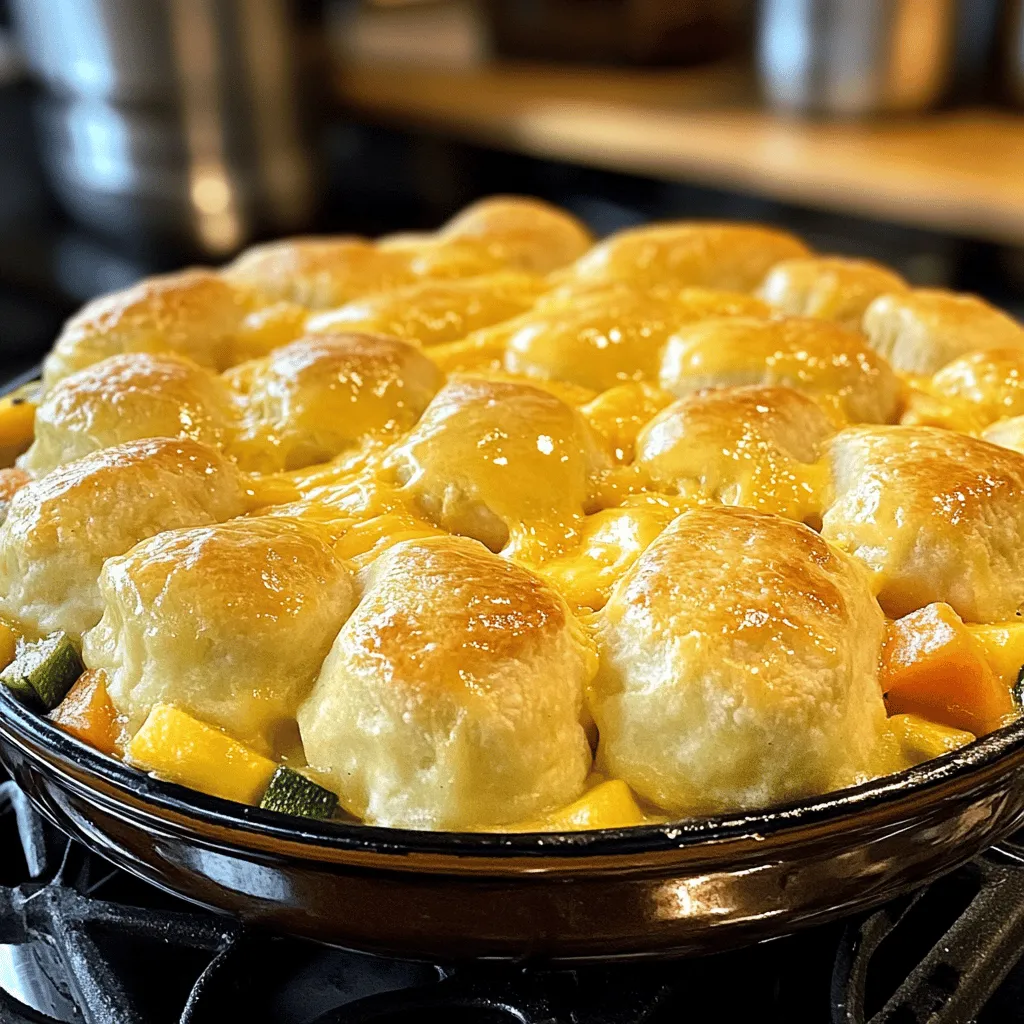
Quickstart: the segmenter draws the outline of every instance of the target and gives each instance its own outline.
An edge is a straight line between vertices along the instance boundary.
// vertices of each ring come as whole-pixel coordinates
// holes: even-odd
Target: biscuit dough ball
[[[751,296],[701,288],[684,288],[670,299],[659,299],[639,291],[612,291],[575,304],[556,305],[523,318],[507,339],[504,363],[507,371],[531,377],[569,381],[601,392],[629,381],[656,379],[662,351],[670,335],[682,325],[711,317],[769,314],[763,302]]]
[[[313,690],[297,714],[304,748],[309,764],[326,773],[346,809],[372,824],[397,827],[458,830],[521,821],[574,800],[581,792],[592,762],[583,724],[583,691],[596,665],[591,646],[561,597],[538,577],[465,538],[437,537],[403,542],[383,554],[367,571],[362,599],[338,635]]]
[[[244,467],[261,472],[300,468],[329,460],[365,438],[393,435],[412,427],[444,380],[440,370],[416,347],[398,339],[355,334],[308,336],[274,351],[268,358],[253,365],[237,368],[232,377],[244,395],[246,427],[233,452]]]
[[[173,530],[153,537],[105,563],[99,582],[103,618],[84,638],[83,655],[86,666],[105,670],[110,697],[134,734],[155,703],[171,703],[264,752],[279,752],[293,736],[295,711],[309,692],[336,635],[355,603],[353,580],[345,564],[333,554],[329,538],[313,525],[294,520],[253,518],[207,527]]]
[[[188,438],[215,447],[224,446],[237,424],[238,412],[224,380],[185,357],[170,353],[156,354],[137,353],[113,356],[65,378],[47,392],[35,415],[35,442],[19,460],[19,465],[34,476],[43,475],[58,466],[95,451],[127,441],[155,437]]]
[[[349,237],[325,237],[321,238],[292,238],[253,246],[237,257],[223,272],[225,280],[257,291],[269,301],[284,300],[315,309],[326,309],[339,306],[365,295],[394,289],[413,282],[417,278],[410,266],[410,257],[406,252],[385,250],[364,239]]]
[[[648,423],[637,437],[636,461],[656,486],[690,496],[782,515],[819,524],[827,487],[826,469],[820,464],[823,442],[835,432],[827,417],[814,401],[791,388],[754,386],[713,390],[690,395],[665,408]]]
[[[468,243],[481,245],[504,266],[544,274],[570,263],[588,250],[593,242],[593,236],[582,222],[565,211],[538,199],[512,196],[493,196],[473,203],[450,220],[438,233],[440,243]]]
[[[972,417],[986,425],[1000,419],[1024,414],[1024,349],[1003,348],[973,352],[953,360],[933,376],[929,389],[933,395],[969,406]]]
[[[712,506],[682,513],[645,552],[615,587],[596,624],[601,667],[591,689],[591,707],[600,731],[598,767],[672,814],[697,815],[758,808],[843,787],[873,774],[885,717],[877,667],[885,632],[884,619],[861,568],[802,524],[749,510]]]
[[[255,301],[253,294],[208,270],[190,270],[149,278],[131,288],[93,300],[68,321],[43,365],[43,380],[49,386],[75,372],[114,355],[129,353],[173,353],[188,357],[201,366],[219,371],[232,364],[234,339]]]
[[[159,438],[124,443],[96,452],[60,467],[16,492],[0,531],[0,613],[39,633],[62,630],[78,636],[99,621],[102,608],[97,583],[104,560],[123,553],[145,538],[178,527],[216,523],[242,514],[250,508],[244,479],[235,466],[217,451],[192,440]]]
[[[30,483],[32,478],[25,471],[15,467],[0,469],[0,524],[5,519],[11,502],[16,493]]]
[[[587,423],[577,411],[548,392],[524,384],[457,376],[439,391],[414,429],[390,451],[385,469],[430,521],[453,533],[475,538],[495,552],[504,549],[513,535],[516,540],[555,544],[576,526],[587,506],[594,477],[606,464]]]
[[[769,269],[783,260],[808,255],[809,251],[803,242],[782,230],[747,224],[684,221],[634,228],[616,233],[596,246],[576,263],[570,276],[577,282],[626,280],[637,284],[682,287],[693,286],[734,291],[751,291],[760,284]]]
[[[772,268],[758,290],[759,296],[776,308],[789,315],[809,316],[838,322],[859,330],[867,306],[879,295],[904,291],[908,288],[906,282],[895,272],[873,261],[835,256],[808,256],[783,261]]]
[[[885,361],[865,345],[858,334],[836,323],[808,318],[762,319],[749,316],[704,320],[682,327],[668,340],[662,356],[660,386],[680,397],[707,388],[756,384],[792,387],[816,399],[836,422],[893,422],[900,410],[903,391],[899,380]]]
[[[935,289],[917,289],[879,296],[865,311],[862,327],[871,347],[885,357],[894,368],[907,373],[932,374],[954,359],[973,351],[996,348],[1024,349],[1024,330],[1019,323],[978,297]]]
[[[462,280],[425,281],[354,301],[338,309],[315,316],[307,323],[307,334],[355,332],[389,335],[413,343],[429,346],[458,340],[477,330],[512,318],[528,310],[543,289],[542,279],[525,273],[507,272]]]
[[[822,536],[859,560],[873,573],[879,602],[889,616],[896,618],[933,602],[947,602],[967,621],[992,622],[1012,619],[1024,601],[1024,456],[981,440],[934,427],[854,427],[840,432],[828,444],[835,498],[823,517]]]
[[[981,436],[985,440],[997,445],[1011,449],[1018,452],[1024,453],[1024,415],[1021,415],[1000,420],[992,424],[983,431]]]

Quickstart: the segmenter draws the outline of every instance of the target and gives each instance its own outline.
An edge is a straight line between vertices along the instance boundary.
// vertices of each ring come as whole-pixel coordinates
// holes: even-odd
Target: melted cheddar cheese
[[[166,275],[89,304],[67,324],[45,364],[43,393],[5,420],[19,468],[6,470],[0,502],[0,613],[23,636],[66,630],[102,678],[137,764],[253,801],[276,760],[286,759],[335,792],[345,811],[373,824],[421,828],[535,830],[622,826],[677,815],[753,809],[855,783],[969,742],[972,736],[912,715],[888,723],[879,680],[886,619],[942,601],[977,635],[1005,692],[1024,642],[1013,625],[1024,605],[1024,328],[978,299],[913,288],[876,263],[811,253],[799,238],[759,225],[683,222],[629,229],[597,244],[575,217],[537,200],[497,197],[476,203],[436,231],[393,236],[289,239],[252,248],[224,269]],[[205,736],[204,770],[186,771],[188,736]],[[209,774],[220,750],[235,751],[235,774]],[[913,679],[931,686],[930,666],[914,665]],[[172,714],[176,729],[146,728]]]

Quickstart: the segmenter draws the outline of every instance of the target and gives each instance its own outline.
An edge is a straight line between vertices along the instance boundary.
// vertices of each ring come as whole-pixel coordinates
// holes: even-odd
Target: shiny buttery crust
[[[596,663],[587,638],[557,592],[532,574],[468,539],[442,537],[399,543],[368,569],[361,601],[337,637],[314,688],[297,716],[305,750],[312,765],[330,776],[346,808],[370,823],[403,827],[455,829],[527,819],[577,798],[590,769],[591,755],[584,729],[583,695]]]
[[[126,441],[165,436],[192,439],[217,448],[226,445],[237,428],[239,413],[225,380],[185,356],[166,352],[112,356],[60,380],[48,393],[36,412],[34,443],[18,464],[34,476],[41,476],[60,465]]]
[[[683,513],[671,524],[618,583],[596,626],[601,668],[591,690],[591,706],[600,732],[599,767],[626,780],[643,796],[673,813],[686,815],[755,808],[839,787],[874,773],[886,719],[876,669],[885,631],[883,616],[859,567],[804,525],[748,510],[711,507]]]
[[[808,316],[835,321],[856,329],[860,327],[865,311],[874,299],[881,295],[904,291],[908,286],[898,274],[872,261],[832,256],[808,256],[786,260],[773,267],[757,292],[764,300],[787,315]]]
[[[89,304],[67,324],[46,362],[33,442],[14,468],[0,471],[0,615],[28,638],[60,628],[82,643],[86,666],[103,670],[127,740],[156,702],[169,703],[334,788],[346,812],[379,825],[443,829],[513,828],[556,811],[609,773],[625,780],[650,816],[736,811],[826,791],[909,764],[886,721],[878,674],[885,618],[946,600],[969,622],[1015,621],[1024,604],[1024,330],[977,298],[911,288],[896,274],[869,261],[817,255],[788,233],[756,225],[678,222],[623,231],[597,244],[575,217],[538,200],[494,196],[473,205],[436,231],[393,236],[288,239],[252,248],[226,268],[165,275]],[[11,405],[0,423],[14,437],[26,411]]]
[[[662,410],[641,431],[636,442],[636,461],[655,486],[706,501],[778,513],[793,519],[819,523],[826,498],[827,477],[819,465],[823,442],[835,432],[826,414],[812,399],[790,388],[754,386],[703,391],[683,398]]]
[[[296,710],[309,691],[339,627],[354,606],[354,586],[349,568],[333,554],[329,536],[311,524],[282,519],[253,518],[212,526],[166,531],[105,562],[99,582],[103,613],[98,625],[86,637],[83,654],[87,667],[105,670],[111,699],[126,714],[129,731],[139,728],[154,703],[172,703],[230,732],[263,752],[291,752]]]
[[[739,316],[701,320],[679,329],[668,341],[661,360],[660,385],[679,397],[702,389],[755,384],[790,386],[816,398],[837,422],[893,422],[899,412],[902,395],[900,382],[886,362],[869,349],[856,331],[828,321],[799,317],[771,319]]]
[[[603,459],[581,414],[552,394],[530,385],[465,377],[452,378],[426,409],[418,425],[387,455],[386,470],[416,507],[430,521],[451,532],[472,537],[496,552],[513,540],[520,544],[557,544],[585,514]]]
[[[248,290],[234,286],[228,279],[208,270],[192,270],[149,279],[126,291],[109,295],[90,302],[66,325],[43,365],[43,379],[48,385],[112,355],[139,352],[169,352],[187,356],[200,365],[219,371],[233,362],[232,346],[245,318],[257,300]]]
[[[807,247],[798,239],[784,231],[753,225],[682,222],[637,228],[620,232],[594,247],[574,265],[570,277],[578,281],[628,281],[678,287],[692,286],[748,292],[758,286],[771,267],[785,259],[808,255]]]
[[[838,433],[828,444],[835,500],[825,513],[822,536],[859,559],[872,574],[879,601],[889,616],[897,617],[934,601],[948,602],[966,621],[989,622],[1012,619],[1024,600],[1024,456],[985,441],[937,428],[897,426],[851,428]]]
[[[237,367],[229,376],[245,408],[244,424],[233,450],[242,466],[264,472],[298,468],[327,461],[365,439],[398,434],[413,426],[444,380],[439,370],[417,347],[396,338],[350,334],[307,336],[278,349],[264,359]]]
[[[141,540],[180,527],[214,523],[241,515],[250,507],[244,481],[234,464],[215,450],[191,440],[159,438],[125,443],[96,452],[63,466],[20,490],[13,498],[0,532],[0,611],[39,633],[61,629],[78,636],[98,621],[101,609],[97,581],[106,559],[124,553]]]
[[[991,348],[1007,348],[1024,349],[1024,329],[1014,320],[976,296],[949,292],[937,289],[919,289],[884,295],[873,301],[864,314],[863,329],[870,345],[896,369],[909,373],[933,374],[954,359],[973,351]]]

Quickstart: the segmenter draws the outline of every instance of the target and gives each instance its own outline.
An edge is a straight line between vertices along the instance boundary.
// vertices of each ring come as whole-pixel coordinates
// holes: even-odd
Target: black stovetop
[[[810,930],[749,949],[703,958],[559,969],[539,962],[430,964],[372,957],[303,940],[265,935],[175,898],[92,855],[41,819],[12,782],[0,787],[0,1020],[5,1024],[180,1024],[402,1024],[434,1020],[460,1024],[655,1024],[734,1021],[904,1024],[977,1020],[981,1024],[1024,1022],[1024,968],[1014,963],[1024,945],[1022,872],[990,854],[924,890],[862,918]],[[975,936],[965,915],[988,901],[988,926]],[[992,904],[1001,908],[992,927]],[[971,1003],[985,1006],[976,1017]]]

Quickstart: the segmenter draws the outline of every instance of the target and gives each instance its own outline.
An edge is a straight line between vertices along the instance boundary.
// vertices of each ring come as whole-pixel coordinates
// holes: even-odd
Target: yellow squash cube
[[[278,765],[247,747],[219,729],[197,720],[172,705],[157,703],[127,747],[125,760],[166,780],[221,798],[247,804],[258,804]]]

